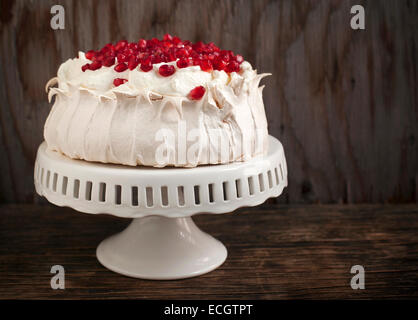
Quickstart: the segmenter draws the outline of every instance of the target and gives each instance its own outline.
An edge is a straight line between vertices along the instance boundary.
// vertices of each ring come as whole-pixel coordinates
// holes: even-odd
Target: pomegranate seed
[[[125,48],[127,49],[124,49],[122,53],[127,56],[129,57],[131,55],[135,53],[135,50],[129,48]]]
[[[169,53],[167,55],[166,54],[167,62],[171,62],[176,60],[175,54],[173,53]]]
[[[124,48],[128,43],[126,40],[122,40],[118,42],[115,46],[115,50],[118,51]]]
[[[209,72],[213,71],[213,68],[211,62],[207,60],[203,60],[201,61],[200,62],[200,67],[202,71]]]
[[[186,58],[181,58],[183,59],[179,59],[176,63],[177,67],[180,68],[185,68],[189,66],[190,64],[189,60]]]
[[[177,57],[181,58],[183,57],[187,57],[189,55],[188,51],[184,48],[182,48],[176,51],[176,53]]]
[[[173,39],[173,37],[169,34],[167,33],[163,36],[163,40],[168,41],[172,41]]]
[[[94,61],[89,65],[89,69],[94,71],[95,70],[100,69],[102,67],[102,63],[100,61],[96,60]]]
[[[147,54],[143,52],[139,52],[141,53],[138,53],[136,57],[137,57],[137,59],[141,61],[148,56],[147,55]]]
[[[172,40],[174,44],[177,44],[175,45],[182,43],[181,39],[179,37],[175,36],[174,36]]]
[[[101,54],[105,56],[112,55],[116,54],[115,53],[115,50],[113,46],[114,45],[108,44],[104,46],[100,51]]]
[[[140,39],[138,42],[138,47],[141,49],[145,49],[147,45],[147,41],[143,39]]]
[[[89,50],[85,55],[86,58],[90,60],[93,60],[94,56],[95,58],[96,52],[93,50]]]
[[[118,72],[122,72],[126,70],[128,67],[126,63],[118,63],[114,68],[114,70]]]
[[[121,53],[118,53],[117,55],[117,59],[119,63],[124,62],[125,62],[129,59],[128,58],[125,54]]]
[[[241,55],[237,54],[235,58],[236,61],[240,64],[244,61],[243,57]]]
[[[227,62],[223,61],[225,60],[220,59],[216,59],[213,64],[215,70],[224,70],[227,65]]]
[[[160,55],[156,56],[157,55],[153,55],[152,54],[151,59],[152,64],[157,64],[163,62],[162,57]]]
[[[139,48],[137,43],[129,43],[128,46],[128,48],[132,50],[137,51],[138,49]]]
[[[86,72],[84,71],[89,70],[89,64],[88,63],[84,65],[81,67],[81,68],[83,72]]]
[[[109,67],[115,64],[115,57],[110,56],[104,59],[106,60],[103,61],[103,65],[107,67]]]
[[[175,67],[173,65],[169,65],[165,64],[166,65],[161,65],[159,68],[159,74],[162,76],[166,77],[170,76],[175,73]]]
[[[106,57],[102,54],[97,54],[99,55],[96,55],[95,59],[92,61],[97,61],[95,60],[102,62],[105,58]]]
[[[220,53],[220,57],[223,59],[221,60],[228,61],[230,60],[230,57],[228,51],[224,50],[221,50]]]
[[[159,44],[160,42],[160,40],[154,37],[155,38],[153,38],[149,41],[149,45],[154,46]],[[148,46],[148,42],[147,40],[147,44]]]
[[[116,51],[110,51],[105,54],[105,58],[112,57],[112,58],[116,58]]]
[[[200,41],[196,42],[196,43],[192,45],[193,50],[197,51],[198,52],[202,52],[202,51],[204,48],[204,44]]]
[[[141,63],[140,68],[142,71],[147,72],[153,69],[153,68],[150,58],[147,59],[143,62]]]
[[[201,54],[197,53],[199,52],[193,51],[192,51],[190,55],[193,59],[200,59],[202,57]]]
[[[205,89],[203,86],[198,86],[196,87],[190,91],[189,96],[190,99],[193,100],[200,100],[203,96],[204,95],[206,90]]]
[[[133,70],[138,66],[139,62],[136,58],[136,57],[132,55],[133,56],[130,56],[128,64],[128,68],[131,70]]]
[[[221,50],[212,42],[211,42],[207,45],[211,48],[212,52],[218,52]]]
[[[238,62],[234,61],[230,61],[232,62],[229,62],[225,69],[225,71],[229,73],[234,72],[238,72],[240,70],[240,66],[239,66]]]
[[[121,78],[115,78],[113,82],[114,86],[116,87],[125,83],[129,80]]]
[[[164,49],[170,48],[174,46],[173,45],[171,42],[165,41],[162,43]]]
[[[193,66],[200,66],[201,59],[197,58],[193,58],[192,63]]]

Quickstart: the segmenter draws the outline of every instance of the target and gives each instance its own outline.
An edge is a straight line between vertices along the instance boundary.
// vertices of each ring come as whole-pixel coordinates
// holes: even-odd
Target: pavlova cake
[[[120,41],[114,45],[108,44],[98,51],[79,52],[77,58],[67,60],[59,68],[57,76],[47,83],[48,99],[56,99],[44,126],[44,137],[48,148],[74,159],[135,166],[139,165],[159,167],[169,166],[186,167],[208,164],[217,164],[248,160],[266,153],[268,133],[260,80],[268,74],[258,74],[242,56],[226,50],[222,50],[212,43],[205,44],[201,42],[192,43],[167,34],[161,40],[154,38],[150,40],[141,39],[137,42]]]

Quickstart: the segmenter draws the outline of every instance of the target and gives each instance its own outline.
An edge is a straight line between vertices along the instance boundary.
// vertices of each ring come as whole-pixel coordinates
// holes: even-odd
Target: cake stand
[[[128,276],[146,279],[162,280],[186,278],[200,275],[213,270],[221,265],[227,257],[227,250],[223,244],[197,227],[190,216],[199,213],[218,214],[230,212],[242,206],[257,206],[270,197],[277,197],[287,185],[287,168],[282,143],[269,135],[269,154],[246,162],[238,162],[222,165],[210,165],[193,168],[169,168],[135,167],[97,163],[71,159],[61,154],[47,149],[45,141],[38,149],[34,173],[34,180],[37,193],[56,205],[70,207],[78,211],[92,214],[105,213],[120,217],[134,219],[125,230],[102,241],[95,252],[102,265],[115,272]]]

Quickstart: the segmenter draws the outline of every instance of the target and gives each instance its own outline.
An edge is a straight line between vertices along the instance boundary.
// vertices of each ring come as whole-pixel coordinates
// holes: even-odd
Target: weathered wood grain
[[[108,42],[124,38],[132,41],[141,37],[162,36],[166,31],[193,40],[213,41],[220,46],[242,53],[260,72],[272,72],[272,76],[265,80],[264,98],[271,134],[279,138],[284,144],[289,166],[289,187],[280,202],[406,202],[417,201],[418,153],[418,2],[405,0],[297,0],[247,0],[229,1],[225,0],[95,1],[10,1],[2,0],[0,14],[0,202],[33,202],[35,197],[32,179],[33,164],[37,147],[42,140],[43,124],[50,109],[44,90],[45,82],[55,75],[60,62],[76,55],[78,50],[98,48]],[[350,28],[350,7],[354,4],[363,4],[366,10],[366,30],[354,31]],[[66,12],[66,29],[54,31],[50,27],[50,6],[58,3],[64,5]]]
[[[229,250],[228,259],[220,268],[208,274],[196,278],[172,281],[149,281],[125,277],[109,271],[100,265],[95,256],[95,248],[104,238],[121,230],[128,224],[128,220],[109,216],[81,214],[67,208],[30,205],[2,205],[0,209],[0,299],[18,298],[23,299],[76,299],[80,298],[101,299],[259,299],[355,299],[418,298],[418,205],[383,206],[379,205],[345,206],[285,206],[281,205],[239,210],[232,214],[215,216],[203,215],[193,218],[200,227],[222,241]],[[50,267],[57,264],[63,265],[66,272],[66,290],[52,290],[50,286]],[[351,290],[351,266],[359,264],[365,267],[365,290]]]

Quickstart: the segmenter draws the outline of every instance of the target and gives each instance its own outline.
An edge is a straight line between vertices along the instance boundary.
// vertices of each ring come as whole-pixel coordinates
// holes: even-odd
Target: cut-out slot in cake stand
[[[197,227],[190,216],[199,213],[217,214],[230,212],[240,207],[259,205],[269,198],[279,196],[287,184],[287,167],[282,145],[278,140],[269,136],[269,151],[266,156],[255,158],[247,162],[239,162],[222,165],[212,165],[193,168],[167,168],[131,167],[74,160],[47,149],[45,142],[40,145],[37,155],[34,174],[35,187],[38,194],[46,197],[49,202],[59,206],[69,206],[80,212],[95,214],[102,213],[134,219],[125,230],[102,241],[96,250],[97,257],[101,264],[111,270],[131,277],[160,280],[186,278],[206,273],[219,267],[227,258],[227,250],[223,244]]]

